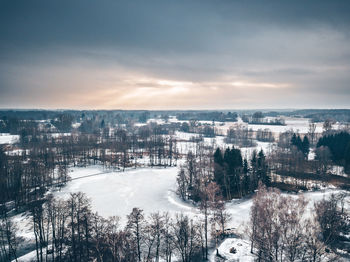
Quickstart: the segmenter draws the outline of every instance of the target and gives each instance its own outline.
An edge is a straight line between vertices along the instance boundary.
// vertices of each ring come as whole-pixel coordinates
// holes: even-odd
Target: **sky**
[[[253,1],[233,0],[146,0],[97,0],[0,0],[0,108],[87,109],[199,109],[302,108],[350,108],[350,1],[325,0],[257,0]]]

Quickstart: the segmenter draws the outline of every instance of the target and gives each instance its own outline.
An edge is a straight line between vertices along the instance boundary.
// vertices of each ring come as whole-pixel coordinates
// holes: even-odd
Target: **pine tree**
[[[217,148],[214,154],[214,163],[216,163],[220,165],[222,165],[224,161],[223,158],[222,153],[220,149],[221,148]]]
[[[250,178],[248,173],[249,171],[248,162],[246,158],[245,158],[243,162],[243,172],[244,176],[243,187],[244,194],[248,194],[250,190],[249,191],[250,183]]]
[[[214,154],[214,180],[222,189],[224,185],[224,160],[220,148],[217,148]]]
[[[345,157],[345,171],[348,175],[350,172],[350,141],[349,141],[346,152]]]
[[[310,149],[309,146],[310,148],[310,144],[307,136],[305,135],[302,142],[302,152],[303,152],[305,157],[307,157],[309,153]]]
[[[300,135],[298,135],[297,138],[296,143],[296,147],[301,151],[302,151],[303,145],[303,143],[300,137]]]
[[[294,133],[291,140],[291,145],[295,145],[296,147],[297,143],[297,137],[295,133]]]
[[[258,157],[257,161],[258,165],[258,173],[257,171],[258,179],[260,180],[267,186],[271,185],[270,184],[270,178],[268,175],[268,167],[266,162],[266,158],[262,149],[261,149],[259,153],[258,152]]]
[[[258,168],[257,161],[257,156],[256,151],[255,149],[252,153],[251,159],[251,163],[252,181],[251,191],[255,190],[258,186],[258,179],[257,172]]]

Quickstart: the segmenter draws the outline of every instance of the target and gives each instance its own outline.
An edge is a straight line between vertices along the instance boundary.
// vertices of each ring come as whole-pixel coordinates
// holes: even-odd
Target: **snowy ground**
[[[0,144],[11,144],[15,143],[19,141],[19,135],[13,135],[6,133],[0,133]]]
[[[250,253],[250,245],[249,241],[243,239],[237,238],[227,238],[229,239],[225,239],[223,243],[219,246],[218,250],[221,257],[222,257],[228,261],[236,261],[249,262],[253,262],[256,258],[255,256]],[[214,250],[210,255],[209,260],[213,262],[215,261],[216,251]],[[235,248],[235,253],[230,252],[231,248]]]
[[[154,212],[168,212],[172,214],[179,213],[183,213],[192,217],[200,216],[199,210],[190,203],[183,202],[175,193],[176,185],[176,178],[178,170],[176,167],[160,168],[145,168],[130,170],[123,172],[115,172],[105,171],[98,166],[83,168],[73,168],[69,175],[73,178],[68,184],[59,191],[54,192],[54,196],[64,198],[68,197],[70,193],[79,192],[84,192],[91,200],[93,210],[105,217],[117,215],[125,222],[126,217],[131,211],[134,206],[143,209],[146,215]],[[233,200],[226,205],[233,218],[229,226],[237,229],[243,225],[249,217],[249,211],[252,203],[250,199],[242,199],[238,200]]]
[[[303,133],[303,134],[308,132],[310,119],[306,118],[286,117],[280,117],[285,120],[285,126],[279,125],[260,125],[250,124],[244,123],[240,117],[238,117],[237,122],[214,122],[216,129],[222,134],[226,134],[227,130],[232,127],[239,125],[246,127],[255,131],[262,129],[268,129],[275,133],[280,133],[291,130],[295,132]],[[315,133],[323,133],[323,124],[324,123],[320,122],[316,124],[316,128]],[[169,119],[169,122],[190,122],[188,121],[180,121],[173,117]],[[210,125],[214,123],[211,121],[197,121],[202,124],[208,124]],[[338,123],[332,126],[336,129],[340,128],[340,126]],[[157,123],[165,123],[158,119]]]
[[[105,217],[116,215],[120,216],[122,222],[126,222],[126,217],[132,210],[132,208],[137,207],[143,209],[145,214],[149,214],[155,212],[184,213],[192,216],[200,214],[198,210],[190,205],[179,200],[175,192],[177,169],[176,167],[160,168],[144,168],[122,172],[108,172],[100,174],[103,170],[98,167],[89,167],[84,169],[76,168],[69,175],[74,179],[66,186],[53,194],[57,197],[67,198],[70,193],[82,191],[91,199],[93,209],[101,215]],[[86,176],[90,174],[99,174],[94,176]]]

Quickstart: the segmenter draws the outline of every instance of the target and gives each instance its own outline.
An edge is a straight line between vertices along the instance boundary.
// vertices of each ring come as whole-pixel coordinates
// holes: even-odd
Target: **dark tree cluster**
[[[21,135],[24,131],[27,134],[32,134],[37,128],[38,130],[39,123],[33,120],[25,120],[27,121],[20,120],[16,118],[11,118],[3,117],[3,118],[0,122],[0,133],[8,133],[17,135]]]
[[[72,129],[72,124],[74,119],[72,115],[68,114],[60,114],[58,117],[51,121],[52,124],[61,132],[70,132]]]
[[[250,117],[246,115],[243,115],[242,118],[243,121],[250,124],[267,125],[285,125],[285,121],[281,118],[276,118],[278,117],[272,118],[265,118],[265,116],[263,112],[259,111],[255,112],[250,116]],[[268,113],[267,115],[269,115]]]
[[[233,149],[227,148],[224,153],[218,148],[214,154],[214,180],[220,187],[223,193],[223,196],[227,199],[231,199],[235,197],[240,197],[253,192],[257,187],[259,180],[268,185],[270,182],[266,158],[262,150],[257,155],[256,151],[253,151],[249,167],[247,159],[242,160],[241,151],[233,147]]]
[[[304,155],[306,159],[308,155],[310,150],[310,145],[308,137],[305,135],[302,140],[300,136],[301,135],[297,135],[294,133],[291,139],[291,145],[294,146],[300,151],[304,154]]]
[[[326,135],[319,139],[318,144],[317,142],[317,147],[325,147],[329,148],[331,155],[333,161],[337,164],[344,166],[345,170],[345,172],[350,173],[350,134],[347,132],[339,132],[341,133]]]

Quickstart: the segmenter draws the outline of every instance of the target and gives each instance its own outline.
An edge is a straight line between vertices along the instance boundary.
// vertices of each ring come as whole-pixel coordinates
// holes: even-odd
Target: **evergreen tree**
[[[258,179],[263,182],[266,186],[269,186],[270,184],[270,178],[268,174],[268,166],[266,160],[266,158],[262,149],[259,151],[257,161],[258,165],[258,169],[257,171]]]
[[[248,162],[246,158],[245,158],[243,162],[243,172],[244,174],[248,174],[249,169],[248,168]]]
[[[302,144],[303,144],[301,139],[299,134],[297,137],[297,138],[295,146],[301,151],[302,151]]]
[[[330,135],[326,135],[319,139],[317,146],[318,148],[323,146],[324,147],[328,147],[331,153],[332,157],[332,159],[336,164],[344,166],[345,172],[350,173],[350,152],[349,148],[350,142],[350,134],[344,131],[339,133]]]
[[[225,186],[224,185],[224,161],[222,153],[220,149],[221,148],[217,148],[214,154],[214,181],[221,187]]]
[[[349,141],[346,152],[345,157],[345,171],[348,175],[350,172],[350,141]]]
[[[294,133],[291,140],[291,144],[296,146],[297,144],[297,138],[295,133]]]
[[[307,136],[305,135],[302,142],[302,152],[303,152],[305,157],[307,157],[309,153],[310,149],[310,144]]]
[[[214,180],[221,188],[224,196],[229,199],[236,195],[242,196],[242,185],[241,176],[243,169],[243,163],[240,149],[231,148],[233,149],[227,148],[225,151],[224,156],[222,156],[221,150],[218,148],[214,154]]]
[[[251,160],[252,177],[252,182],[251,191],[255,190],[258,186],[258,180],[257,171],[258,167],[257,162],[257,156],[256,151],[255,149],[252,153]]]
[[[243,162],[243,172],[244,176],[243,185],[243,190],[245,194],[246,194],[250,193],[249,186],[250,188],[250,178],[248,173],[249,171],[248,162],[246,158],[245,158]]]

